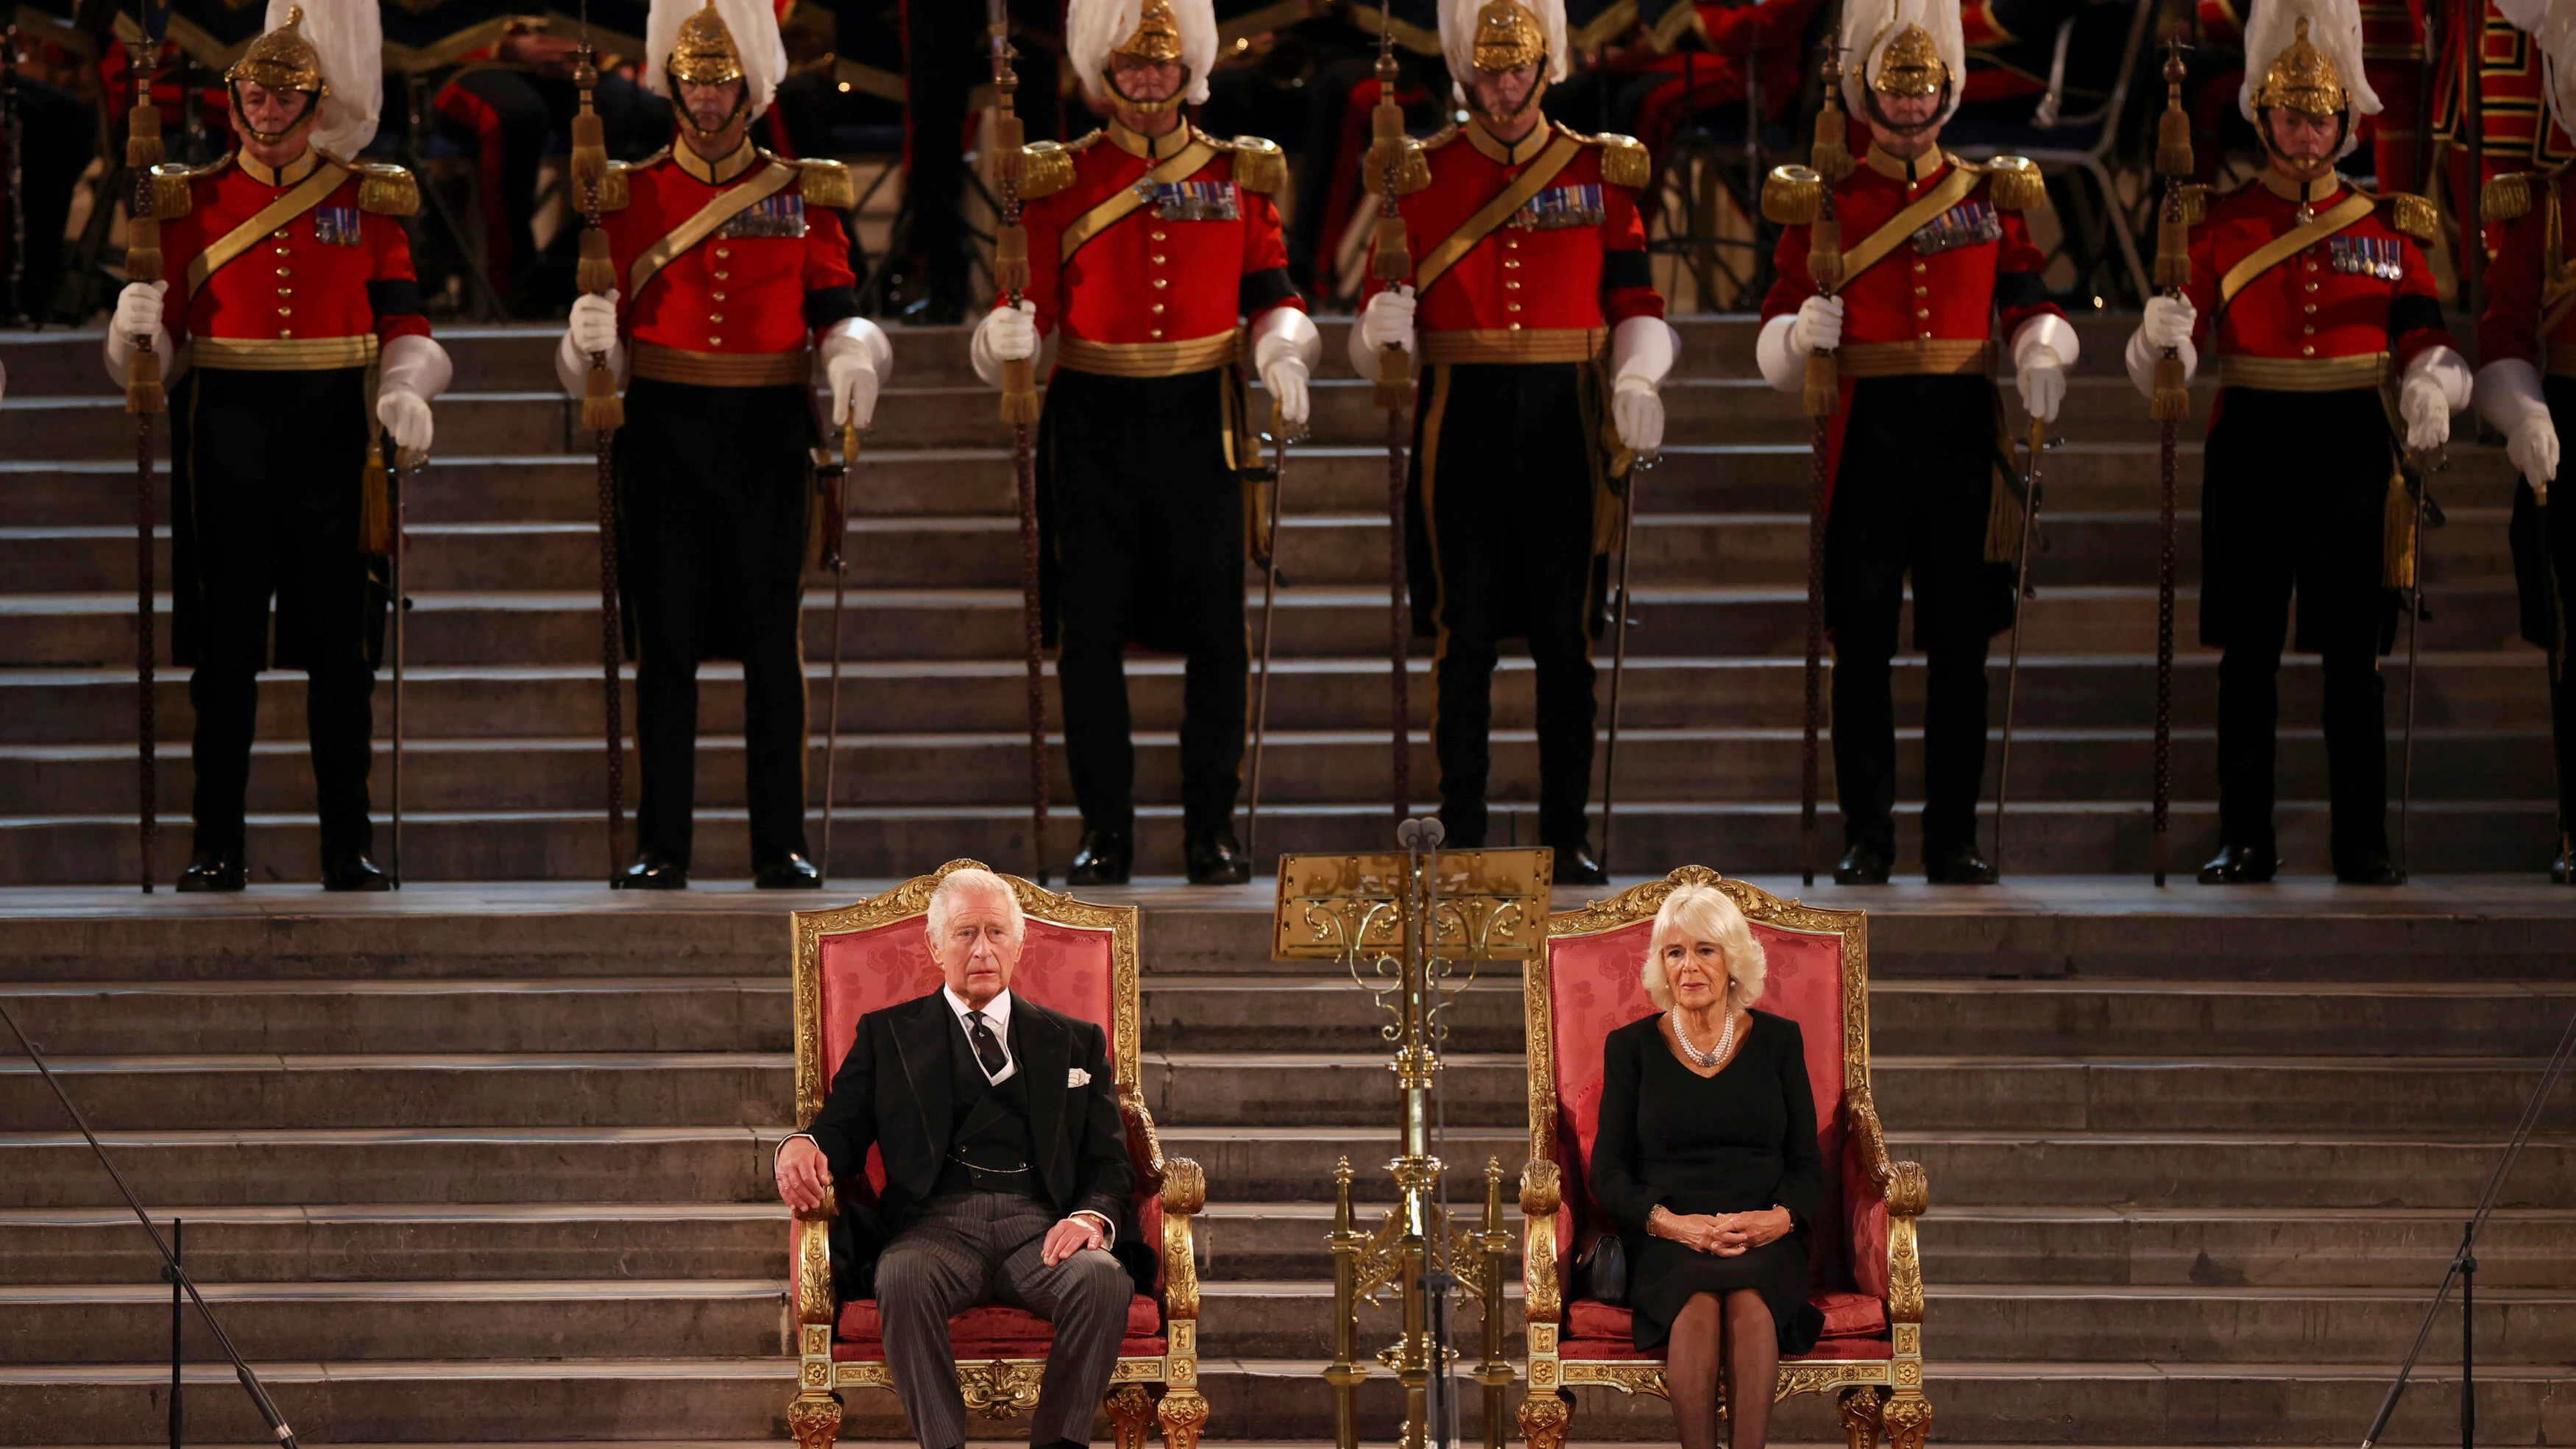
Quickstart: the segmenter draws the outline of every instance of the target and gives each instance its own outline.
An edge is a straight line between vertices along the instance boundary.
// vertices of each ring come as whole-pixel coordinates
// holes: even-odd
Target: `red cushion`
[[[1830,1292],[1813,1295],[1810,1302],[1824,1315],[1824,1327],[1812,1357],[1884,1357],[1885,1354],[1839,1353],[1830,1349],[1832,1344],[1886,1338],[1887,1322],[1884,1304],[1877,1299],[1856,1293]],[[1565,1323],[1565,1357],[1592,1357],[1574,1352],[1573,1343],[1615,1343],[1625,1356],[1634,1357],[1632,1310],[1580,1299],[1569,1306]]]
[[[951,1338],[959,1359],[1022,1356],[1032,1351],[1041,1352],[1052,1342],[1052,1324],[1020,1308],[983,1304],[951,1317]],[[842,1305],[836,1332],[842,1343],[870,1351],[852,1357],[881,1357],[883,1336],[881,1315],[876,1300],[859,1300]],[[1154,1338],[1162,1328],[1157,1301],[1141,1294],[1131,1298],[1124,1335],[1130,1340]]]
[[[1034,1338],[1022,1340],[967,1340],[953,1339],[954,1355],[960,1363],[981,1362],[994,1359],[1045,1359],[1051,1345],[1047,1339]],[[1122,1340],[1119,1351],[1121,1358],[1160,1358],[1168,1352],[1168,1340],[1159,1334],[1147,1337],[1130,1337]],[[881,1343],[858,1344],[836,1341],[831,1355],[838,1362],[883,1363],[886,1357]]]

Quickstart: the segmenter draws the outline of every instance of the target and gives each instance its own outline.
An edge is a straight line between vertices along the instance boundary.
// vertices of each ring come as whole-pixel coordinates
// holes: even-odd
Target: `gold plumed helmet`
[[[676,80],[701,85],[716,85],[744,78],[746,73],[735,39],[711,0],[682,21],[666,63],[667,72]]]
[[[1549,59],[1545,33],[1537,15],[1516,0],[1486,0],[1476,14],[1472,54],[1476,69],[1499,74],[1530,65],[1542,65]]]
[[[1871,84],[1874,91],[1895,96],[1922,96],[1936,94],[1953,79],[1934,38],[1920,23],[1910,23],[1886,46]]]
[[[2264,74],[2251,102],[2256,111],[2273,106],[2316,117],[2333,117],[2345,114],[2350,96],[2332,60],[2310,40],[2307,16],[2297,18],[2293,41],[2276,56]]]
[[[228,85],[246,81],[272,91],[302,91],[318,97],[328,93],[317,50],[302,34],[303,12],[300,6],[290,8],[283,24],[258,36],[225,75]],[[310,117],[318,107],[308,107],[306,117]]]
[[[1136,31],[1113,47],[1112,53],[1127,56],[1151,63],[1179,62],[1185,57],[1178,20],[1170,0],[1143,0]]]

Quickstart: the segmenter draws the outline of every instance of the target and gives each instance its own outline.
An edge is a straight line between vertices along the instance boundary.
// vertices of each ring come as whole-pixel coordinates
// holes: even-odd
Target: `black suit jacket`
[[[942,991],[863,1015],[824,1105],[807,1131],[826,1158],[841,1197],[843,1230],[834,1232],[835,1265],[844,1297],[872,1297],[872,1272],[877,1253],[920,1214],[949,1158],[955,1109],[951,1053],[965,1051],[963,1032]],[[1010,1021],[1011,1050],[1028,1095],[1037,1194],[1059,1217],[1089,1211],[1118,1226],[1119,1249],[1129,1249],[1134,1236],[1133,1179],[1105,1033],[1098,1025],[1063,1016],[1015,994]],[[888,1182],[872,1210],[859,1202],[868,1147],[880,1150]],[[1074,1068],[1088,1070],[1088,1083],[1068,1086]]]

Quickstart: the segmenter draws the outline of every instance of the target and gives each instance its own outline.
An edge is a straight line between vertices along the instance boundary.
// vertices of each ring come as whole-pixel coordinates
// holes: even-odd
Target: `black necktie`
[[[967,1014],[970,1038],[988,1078],[998,1077],[1010,1063],[1003,1047],[981,1011],[971,1011]]]

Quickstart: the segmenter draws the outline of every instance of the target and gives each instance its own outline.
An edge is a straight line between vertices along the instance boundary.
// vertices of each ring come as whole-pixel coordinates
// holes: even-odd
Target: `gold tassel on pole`
[[[1383,55],[1378,68],[1379,95],[1372,113],[1372,142],[1366,164],[1372,174],[1383,178],[1374,242],[1373,276],[1391,286],[1404,282],[1413,272],[1406,227],[1396,199],[1409,148],[1402,108],[1396,97],[1397,73],[1391,54]],[[1412,393],[1410,355],[1399,347],[1382,350],[1373,398],[1378,409],[1392,411],[1409,406]]]
[[[1850,174],[1853,165],[1846,138],[1847,121],[1840,107],[1841,66],[1836,55],[1829,51],[1823,67],[1823,106],[1817,118],[1810,165],[1821,181],[1807,264],[1814,287],[1821,295],[1833,296],[1844,279],[1839,219],[1834,206],[1834,185]],[[1839,397],[1838,373],[1832,352],[1820,349],[1809,352],[1802,392],[1802,410],[1809,418],[1824,418],[1834,413]]]
[[[126,269],[128,283],[152,283],[164,280],[163,257],[159,240],[152,172],[165,159],[160,117],[151,97],[151,83],[158,70],[158,43],[140,36],[132,44],[132,62],[129,73],[136,90],[128,116],[127,166],[133,179],[127,237]],[[129,355],[125,409],[132,414],[156,414],[167,410],[161,360],[146,339]]]
[[[2156,165],[2165,182],[2165,194],[2160,207],[2155,284],[2169,296],[2180,296],[2190,281],[2188,182],[2194,168],[2189,114],[2182,107],[2181,86],[2187,72],[2177,50],[2170,50],[2162,72],[2168,87],[2168,104],[2159,121]],[[2166,349],[2156,361],[2151,416],[2157,421],[2179,421],[2190,416],[2190,400],[2183,366],[2177,350]]]

